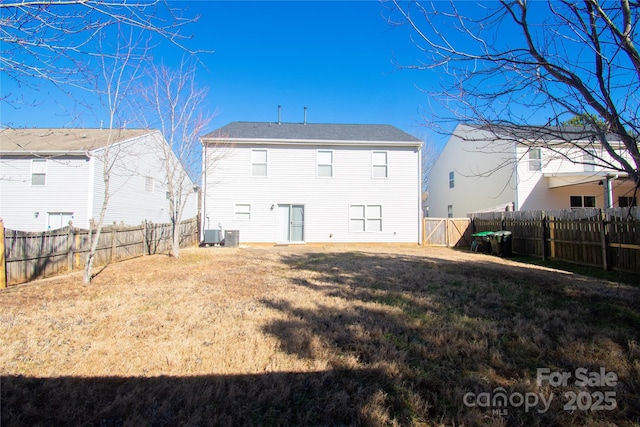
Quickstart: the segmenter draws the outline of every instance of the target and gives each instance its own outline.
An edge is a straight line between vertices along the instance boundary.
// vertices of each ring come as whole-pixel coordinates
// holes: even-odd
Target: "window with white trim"
[[[528,171],[542,171],[542,165],[541,148],[531,148],[529,152]]]
[[[74,219],[74,212],[47,212],[47,228],[50,230],[54,230],[62,228],[68,226],[70,221]]]
[[[583,153],[583,161],[584,171],[587,172],[591,172],[595,171],[595,157],[596,153],[595,150],[591,149],[586,149]]]
[[[31,186],[42,186],[46,185],[46,181],[47,161],[46,159],[32,159],[31,166]]]
[[[448,218],[452,218],[453,216],[453,207],[452,205],[448,205],[447,208],[447,216]]]
[[[388,178],[388,153],[384,151],[372,151],[372,176],[375,178]]]
[[[630,207],[637,206],[637,201],[635,197],[629,196],[621,196],[619,197],[618,206],[621,207]]]
[[[252,176],[259,177],[267,177],[267,149],[254,149],[251,153],[251,160]]]
[[[454,188],[455,180],[455,176],[454,171],[450,171],[452,172],[449,172],[449,188]]]
[[[596,196],[570,196],[570,208],[596,208]]]
[[[350,232],[382,232],[382,205],[373,205],[358,204],[354,205],[350,205],[349,210]]]
[[[333,177],[333,151],[329,150],[318,150],[317,155],[317,177]]]
[[[148,192],[154,192],[154,181],[153,177],[149,176],[146,176],[145,179],[145,191]]]
[[[235,204],[234,207],[234,218],[237,220],[250,220],[251,218],[251,205],[249,204]]]

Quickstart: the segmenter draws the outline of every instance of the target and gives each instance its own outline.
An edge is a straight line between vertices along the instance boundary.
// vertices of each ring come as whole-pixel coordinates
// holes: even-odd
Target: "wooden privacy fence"
[[[0,287],[21,283],[61,272],[84,268],[87,254],[90,250],[90,242],[92,230],[74,228],[71,224],[61,229],[43,232],[28,232],[5,229],[0,220],[0,228],[4,234],[4,238],[0,240],[0,253],[4,258],[4,264],[0,260],[0,264],[4,277],[0,276]],[[103,227],[98,243],[94,265],[99,266],[138,256],[168,252],[172,247],[171,224],[156,224],[145,222],[138,226],[127,226],[115,225]],[[180,247],[198,245],[199,229],[197,217],[182,222],[179,226]]]
[[[635,273],[640,273],[640,208],[632,208],[559,210],[555,211],[521,211],[472,214],[471,219],[471,228],[473,232],[504,230],[512,231],[512,251],[518,254],[535,256],[579,264]]]

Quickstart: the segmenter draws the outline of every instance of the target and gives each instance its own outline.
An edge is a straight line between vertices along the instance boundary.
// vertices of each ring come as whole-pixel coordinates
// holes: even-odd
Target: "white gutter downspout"
[[[615,180],[619,178],[619,174],[607,174],[603,181],[604,187],[604,204],[606,209],[613,208],[613,188],[611,184],[611,180]]]
[[[200,221],[201,221],[200,228],[200,241],[204,241],[204,231],[208,225],[205,221],[207,217],[206,203],[207,187],[207,143],[203,142],[202,147],[202,169],[203,173],[202,180],[202,192],[201,196],[202,200],[201,204]]]
[[[513,173],[514,175],[514,188],[515,186],[514,195],[514,211],[520,211],[519,200],[519,181],[518,168],[519,164],[518,151],[518,143],[514,143],[514,169]]]
[[[88,178],[87,183],[88,187],[87,198],[87,209],[86,224],[82,225],[82,227],[90,228],[90,222],[93,217],[94,201],[95,165],[95,159],[90,152],[87,152],[88,162],[89,162],[88,169]],[[73,225],[77,227],[81,225],[77,224]]]
[[[423,216],[422,193],[422,185],[423,179],[422,174],[425,172],[421,170],[422,162],[422,145],[418,149],[418,184],[418,211],[419,213],[418,218],[419,222],[418,233],[418,244],[422,246],[423,224],[424,223]]]

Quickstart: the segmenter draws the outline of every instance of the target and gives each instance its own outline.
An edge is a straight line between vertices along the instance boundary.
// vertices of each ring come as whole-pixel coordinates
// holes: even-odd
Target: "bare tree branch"
[[[559,127],[548,127],[547,132],[554,132],[554,140],[584,148],[585,141],[599,141],[606,154],[596,159],[597,165],[624,172],[640,186],[639,116],[640,112],[640,55],[636,47],[637,28],[640,12],[637,2],[622,0],[615,2],[592,0],[577,1],[552,1],[502,0],[498,3],[475,5],[467,3],[442,2],[429,6],[417,1],[387,0],[390,7],[389,22],[395,25],[407,25],[411,28],[414,42],[423,56],[413,64],[397,64],[401,68],[441,70],[441,86],[429,92],[432,100],[440,103],[451,115],[443,117],[437,113],[432,121],[434,128],[443,120],[494,126],[498,134],[496,139],[503,138],[505,129],[529,125],[531,116],[545,114],[549,117],[548,125],[561,119],[586,114],[602,120],[592,120],[579,134],[568,135]],[[534,145],[552,139],[545,137],[529,142]]]
[[[184,51],[189,51],[185,43],[192,37],[182,34],[186,26],[196,21],[199,17],[186,17],[181,9],[176,9],[163,0],[155,0],[138,2],[97,0],[54,0],[46,1],[0,2],[0,42],[2,49],[0,56],[0,71],[21,85],[36,86],[40,82],[50,82],[61,88],[76,87],[91,90],[93,85],[92,57],[117,55],[117,53],[98,48],[100,37],[108,34],[112,35],[126,27],[138,32],[156,36],[155,44],[165,40]],[[10,102],[15,95],[6,93],[2,95],[4,102]]]
[[[137,92],[141,101],[138,105],[138,110],[146,114],[140,119],[145,121],[146,126],[160,129],[168,144],[163,144],[159,154],[163,160],[167,179],[166,186],[168,197],[170,219],[172,224],[172,256],[179,257],[180,239],[179,227],[186,204],[191,197],[197,197],[194,188],[201,175],[202,160],[201,156],[202,148],[199,139],[214,116],[204,111],[208,94],[207,89],[196,86],[196,64],[193,57],[183,57],[179,67],[174,70],[164,65],[149,64],[149,73],[147,81],[139,85]]]

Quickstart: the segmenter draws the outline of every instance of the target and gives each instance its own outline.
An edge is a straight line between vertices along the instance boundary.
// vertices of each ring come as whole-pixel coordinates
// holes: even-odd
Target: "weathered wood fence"
[[[636,207],[631,208],[558,210],[554,211],[526,211],[496,212],[472,214],[468,221],[466,230],[461,220],[425,218],[425,237],[432,231],[431,237],[424,239],[425,244],[437,244],[451,246],[466,246],[469,240],[468,236],[476,232],[504,230],[512,232],[512,250],[514,254],[526,255],[615,270],[640,273],[640,209]],[[443,232],[438,232],[438,220],[443,224],[456,224],[456,233],[452,236]]]
[[[21,283],[58,273],[84,268],[86,256],[90,249],[91,230],[74,228],[72,224],[61,229],[43,232],[28,232],[5,229],[0,222],[5,237],[0,242],[0,246],[4,243],[4,248],[0,247],[0,252],[4,257],[5,268],[0,267],[5,274],[4,281],[0,282],[0,287]],[[111,225],[103,227],[98,243],[94,265],[99,266],[138,256],[169,252],[172,245],[171,224],[156,224],[145,222],[138,226]],[[198,245],[199,235],[199,227],[197,217],[181,222],[179,227],[180,247]]]
[[[423,244],[428,245],[458,247],[469,247],[473,239],[470,225],[471,221],[470,218],[425,218],[423,229]]]

